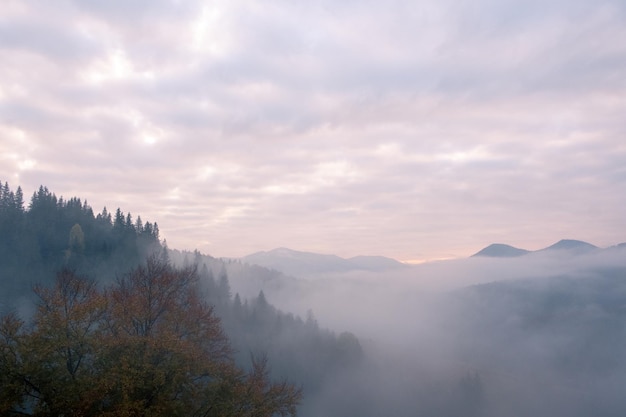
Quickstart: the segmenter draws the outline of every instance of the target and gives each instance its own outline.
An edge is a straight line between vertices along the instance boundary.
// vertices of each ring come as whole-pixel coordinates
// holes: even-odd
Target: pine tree
[[[99,214],[97,218],[101,220],[103,222],[109,225],[112,225],[112,219],[111,214],[110,214],[105,206],[102,211],[101,214]]]
[[[218,276],[218,288],[219,298],[222,303],[228,302],[231,298],[231,290],[230,285],[225,267],[223,265]]]
[[[134,225],[132,219],[131,213],[129,212],[126,217],[125,226],[126,230],[131,231],[129,230],[134,230]]]
[[[141,234],[144,232],[144,228],[141,216],[138,216],[134,226],[137,233]]]
[[[5,182],[3,186],[0,182],[0,206],[3,211],[10,211],[14,203],[14,196],[9,187],[8,182]]]
[[[124,215],[120,208],[118,207],[115,214],[113,222],[113,227],[118,233],[122,233],[125,228],[126,222],[124,218]]]

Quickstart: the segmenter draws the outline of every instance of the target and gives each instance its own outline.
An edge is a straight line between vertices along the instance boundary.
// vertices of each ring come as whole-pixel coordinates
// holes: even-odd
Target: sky
[[[603,247],[626,241],[626,3],[622,0],[331,1],[153,0],[3,0],[0,9],[0,179],[15,189],[19,184],[28,196],[43,184],[59,196],[85,198],[96,212],[116,209],[157,223],[170,248],[197,250],[218,257],[237,257],[278,247],[344,256],[383,255],[410,262],[468,256],[493,242],[535,250],[565,238],[581,239]]]

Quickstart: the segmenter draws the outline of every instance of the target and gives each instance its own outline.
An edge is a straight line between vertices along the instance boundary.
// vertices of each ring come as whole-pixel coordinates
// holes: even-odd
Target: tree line
[[[124,213],[118,208],[113,215],[105,208],[96,215],[87,202],[75,197],[68,199],[58,197],[43,185],[33,194],[26,209],[21,186],[14,192],[6,181],[0,188],[0,278],[3,291],[0,300],[0,311],[12,308],[15,300],[30,293],[31,286],[44,281],[50,281],[56,270],[68,266],[87,274],[95,274],[104,279],[113,279],[116,275],[138,265],[145,256],[161,247],[158,223],[143,222],[140,216],[133,220],[132,215]]]

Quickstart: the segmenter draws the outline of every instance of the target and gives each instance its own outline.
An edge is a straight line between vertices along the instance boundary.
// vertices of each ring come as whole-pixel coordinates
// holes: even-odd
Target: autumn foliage
[[[100,289],[95,283],[66,270],[59,272],[54,288],[36,288],[40,303],[31,323],[27,324],[15,315],[4,316],[0,324],[0,415],[59,416],[207,416],[244,416],[255,417],[295,415],[301,391],[286,382],[274,383],[269,380],[265,359],[254,359],[251,371],[247,373],[234,365],[230,345],[211,306],[204,302],[199,290],[195,268],[176,269],[160,258],[150,257],[145,264],[133,270],[108,288]]]

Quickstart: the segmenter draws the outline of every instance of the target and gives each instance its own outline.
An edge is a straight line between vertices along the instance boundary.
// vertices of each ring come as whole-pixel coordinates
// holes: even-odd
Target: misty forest
[[[0,415],[5,416],[372,416],[494,416],[623,416],[626,409],[626,244],[603,248],[575,240],[564,240],[544,249],[528,250],[501,244],[490,245],[470,258],[410,265],[374,255],[347,259],[280,248],[235,259],[219,259],[203,253],[170,249],[160,235],[156,219],[147,220],[118,209],[94,212],[86,200],[59,197],[42,185],[27,201],[20,186],[14,189],[5,182],[0,188]]]

